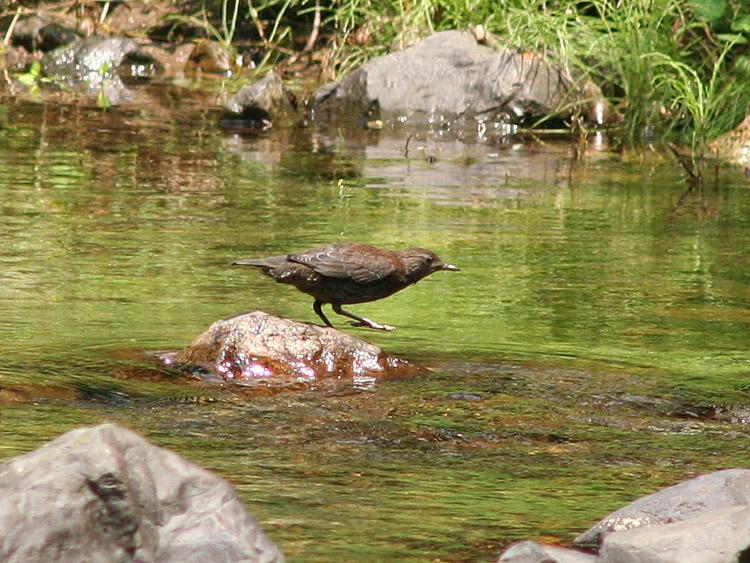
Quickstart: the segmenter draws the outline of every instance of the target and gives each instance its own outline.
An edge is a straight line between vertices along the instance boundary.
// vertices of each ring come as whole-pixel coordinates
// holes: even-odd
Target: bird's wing
[[[336,244],[286,256],[289,260],[306,265],[322,276],[337,278],[349,278],[358,283],[372,283],[380,280],[390,275],[396,271],[398,266],[395,259],[380,253],[368,246],[356,244]]]

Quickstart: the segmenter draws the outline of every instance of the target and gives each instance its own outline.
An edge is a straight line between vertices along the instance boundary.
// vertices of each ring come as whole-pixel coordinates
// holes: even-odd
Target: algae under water
[[[104,110],[0,97],[0,333],[0,460],[25,452],[73,427],[111,420],[216,471],[235,485],[249,508],[290,560],[489,560],[511,541],[527,538],[565,542],[612,509],[661,486],[699,473],[750,463],[747,420],[750,380],[750,187],[740,171],[722,167],[700,187],[688,188],[675,161],[654,154],[632,160],[594,139],[583,162],[571,158],[568,144],[500,139],[470,144],[442,135],[414,137],[408,161],[402,154],[404,135],[385,131],[330,133],[312,129],[271,131],[250,136],[220,130],[212,113],[163,91],[150,106]],[[392,335],[352,328],[338,318],[332,322],[397,354],[431,364],[429,376],[382,381],[367,389],[344,383],[260,398],[169,382],[120,378],[120,371],[140,365],[136,352],[181,348],[215,319],[254,308],[315,323],[309,299],[292,289],[228,266],[237,257],[278,253],[348,239],[390,248],[424,245],[463,270],[458,274],[432,277],[385,300],[353,307],[354,312],[400,327]]]

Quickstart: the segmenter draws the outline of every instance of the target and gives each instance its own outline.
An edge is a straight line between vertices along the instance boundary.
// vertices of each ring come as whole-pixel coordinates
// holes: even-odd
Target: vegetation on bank
[[[311,62],[329,77],[346,71],[365,60],[398,45],[406,45],[430,32],[474,26],[497,38],[497,43],[521,50],[539,52],[567,68],[573,76],[592,79],[624,117],[621,125],[624,138],[632,143],[666,138],[693,145],[694,154],[701,155],[710,139],[738,124],[746,114],[750,103],[750,4],[744,0],[508,0],[502,3],[485,0],[388,0],[379,3],[365,0],[161,0],[169,34],[187,25],[214,39],[228,49],[258,48],[260,66],[281,65],[289,70],[294,63]],[[114,2],[79,2],[98,13],[103,21]],[[12,1],[6,14],[14,13]]]

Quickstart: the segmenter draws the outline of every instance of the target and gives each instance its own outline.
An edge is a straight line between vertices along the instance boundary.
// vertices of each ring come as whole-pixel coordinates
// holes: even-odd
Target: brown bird
[[[258,259],[242,259],[234,261],[233,265],[257,267],[264,273],[279,282],[293,285],[299,290],[314,297],[313,309],[328,327],[333,326],[322,311],[322,304],[331,304],[335,313],[354,319],[353,326],[362,326],[382,330],[394,330],[392,326],[380,324],[342,309],[342,305],[374,301],[388,296],[439,270],[459,271],[458,267],[443,262],[431,251],[420,248],[390,251],[359,243],[336,243],[297,253]]]

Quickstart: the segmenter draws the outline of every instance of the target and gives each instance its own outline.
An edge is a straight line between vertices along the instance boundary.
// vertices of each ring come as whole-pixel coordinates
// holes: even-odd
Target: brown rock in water
[[[734,129],[715,139],[710,144],[710,150],[716,156],[727,160],[750,171],[750,114]]]
[[[300,120],[301,116],[297,110],[297,103],[294,94],[285,87],[281,77],[277,72],[271,71],[262,78],[244,86],[226,103],[220,125],[225,126],[233,126],[243,122],[252,125],[267,128],[274,124],[292,125]]]
[[[111,424],[71,431],[39,449],[11,460],[0,467],[0,561],[25,563],[158,561],[162,563],[185,561],[209,561],[213,563],[233,563],[239,561],[272,563],[283,561],[283,556],[244,507],[232,487],[225,481],[174,453],[153,445],[134,433]]]
[[[271,381],[275,378],[294,378],[300,381],[314,381],[321,378],[360,379],[393,375],[407,375],[421,373],[423,369],[406,361],[385,353],[377,346],[334,329],[293,321],[257,311],[220,320],[215,322],[189,346],[174,356],[177,366],[196,366],[205,372],[216,375],[225,380],[244,382]]]

